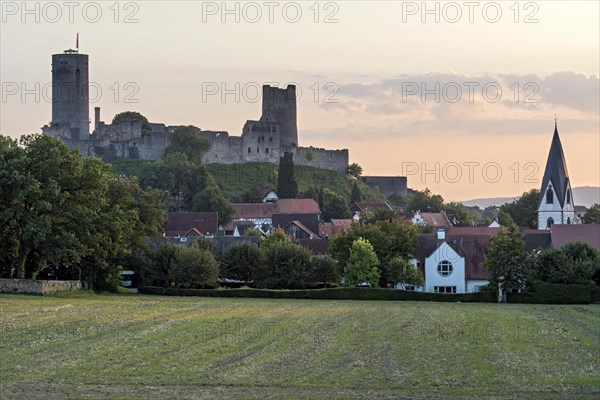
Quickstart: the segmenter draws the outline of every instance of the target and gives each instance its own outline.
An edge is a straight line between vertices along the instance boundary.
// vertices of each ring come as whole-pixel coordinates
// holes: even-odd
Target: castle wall
[[[297,108],[296,89],[294,85],[288,85],[286,89],[281,89],[267,85],[263,85],[262,110],[262,115],[259,122],[274,122],[278,123],[280,127],[279,132],[281,146],[286,148],[298,146],[297,119]]]
[[[281,155],[281,145],[280,138],[281,126],[279,123],[263,121],[247,121],[244,126],[242,136],[241,155],[243,162],[274,162],[278,163]]]
[[[226,132],[204,131],[199,132],[200,136],[208,138],[212,142],[211,149],[203,156],[202,161],[205,163],[222,163],[226,164],[241,163],[242,161],[241,153],[242,145],[242,137],[232,137]]]
[[[391,196],[399,196],[403,197],[407,195],[407,178],[399,176],[364,176],[363,179],[367,185],[374,188],[378,186],[380,193],[386,197]]]
[[[309,147],[298,147],[294,152],[294,164],[314,166],[319,168],[333,170],[344,174],[347,166],[348,166],[349,154],[347,149],[337,150],[329,150],[321,148]]]

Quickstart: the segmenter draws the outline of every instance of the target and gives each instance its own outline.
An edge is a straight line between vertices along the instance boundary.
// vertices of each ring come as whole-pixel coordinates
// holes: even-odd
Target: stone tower
[[[555,120],[555,128],[545,170],[542,182],[540,197],[538,205],[538,229],[549,229],[554,224],[572,224],[578,222],[575,216],[574,204],[568,171],[557,128],[557,124]]]
[[[89,86],[88,63],[88,54],[79,54],[78,50],[65,50],[63,54],[52,54],[52,126],[57,128],[72,140],[84,140],[89,139]]]
[[[262,114],[260,122],[274,122],[279,124],[281,131],[279,134],[281,148],[286,150],[294,147],[298,147],[297,120],[296,105],[296,87],[293,85],[288,85],[286,89],[281,89],[267,85],[263,85]]]

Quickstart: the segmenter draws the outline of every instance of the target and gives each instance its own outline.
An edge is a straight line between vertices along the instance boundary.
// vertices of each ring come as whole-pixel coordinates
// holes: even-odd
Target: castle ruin
[[[71,148],[79,148],[83,157],[99,156],[108,163],[119,157],[149,160],[157,160],[162,158],[165,150],[170,143],[170,136],[176,127],[158,123],[151,123],[151,133],[143,135],[141,122],[124,122],[116,124],[107,124],[100,119],[100,107],[95,107],[93,131],[90,135],[88,54],[80,54],[77,50],[67,50],[63,53],[52,55],[52,84],[53,89],[52,112],[52,123],[42,128],[43,133],[58,138]],[[203,157],[203,163],[220,163],[229,164],[251,162],[264,162],[277,163],[284,152],[292,152],[295,164],[308,165],[340,172],[344,172],[348,165],[349,155],[347,149],[337,150],[299,146],[297,127],[297,102],[295,85],[290,85],[284,89],[264,85],[262,95],[262,116],[257,120],[248,120],[244,125],[240,136],[230,136],[228,132],[198,130],[198,134],[209,139],[212,145],[210,150]]]

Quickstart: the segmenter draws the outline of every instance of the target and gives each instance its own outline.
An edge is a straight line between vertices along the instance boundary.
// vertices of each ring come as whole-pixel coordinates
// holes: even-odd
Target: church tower
[[[538,218],[538,229],[542,230],[549,229],[554,224],[571,224],[576,223],[574,205],[570,182],[566,163],[555,120],[555,128],[550,149],[542,182],[540,197],[537,210]]]

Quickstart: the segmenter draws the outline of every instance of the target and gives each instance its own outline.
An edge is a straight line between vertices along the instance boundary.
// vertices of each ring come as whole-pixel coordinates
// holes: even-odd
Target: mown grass
[[[600,305],[553,306],[406,302],[239,299],[104,295],[86,293],[52,297],[0,295],[0,398],[33,398],[114,398],[121,399],[203,398],[212,399],[244,398],[329,399],[362,398],[468,398],[474,399],[527,398],[598,398],[600,394],[599,354],[600,344]]]

